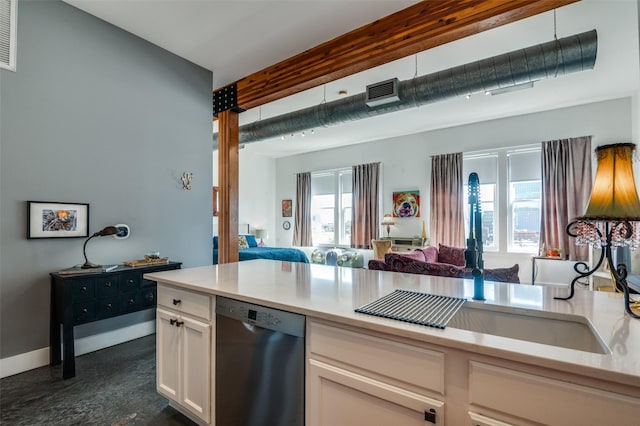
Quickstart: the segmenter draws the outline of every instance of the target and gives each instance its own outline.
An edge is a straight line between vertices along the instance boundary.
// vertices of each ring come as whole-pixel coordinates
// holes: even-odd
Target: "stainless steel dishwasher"
[[[304,426],[304,346],[305,316],[217,296],[216,301],[216,387],[215,422],[216,426]]]

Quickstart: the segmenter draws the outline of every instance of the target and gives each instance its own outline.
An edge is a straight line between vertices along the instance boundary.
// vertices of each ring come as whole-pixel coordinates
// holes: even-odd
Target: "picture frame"
[[[212,208],[213,216],[216,217],[219,215],[218,206],[218,197],[219,187],[217,186],[213,186],[212,193]]]
[[[84,238],[89,236],[89,204],[85,203],[69,203],[55,202],[27,201],[27,239],[66,238]]]
[[[408,190],[406,191],[398,191],[392,193],[393,213],[393,218],[413,218],[411,217],[420,218],[420,190]]]
[[[290,199],[284,199],[286,200],[282,200],[282,216],[285,217],[292,217],[292,200]]]

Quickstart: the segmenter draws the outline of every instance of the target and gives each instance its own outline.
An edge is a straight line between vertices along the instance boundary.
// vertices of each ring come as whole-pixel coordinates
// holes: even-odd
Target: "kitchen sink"
[[[600,354],[609,354],[609,350],[587,319],[581,316],[538,311],[520,308],[495,305],[471,303],[467,302],[449,321],[447,327],[467,330],[476,332],[561,347]]]

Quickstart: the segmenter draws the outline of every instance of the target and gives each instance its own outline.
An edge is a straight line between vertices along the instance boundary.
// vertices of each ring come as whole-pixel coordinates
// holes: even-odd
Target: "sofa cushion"
[[[465,248],[455,247],[439,244],[438,255],[438,262],[443,263],[464,267],[465,265],[465,258],[464,254]]]
[[[428,262],[438,262],[438,251],[436,247],[432,246],[428,246],[421,249],[424,255],[425,261]]]
[[[406,256],[394,253],[385,254],[385,262],[391,271],[420,274],[458,278],[462,278],[465,272],[464,268],[449,264],[441,263],[430,263],[416,260]]]
[[[519,270],[519,265],[515,264],[514,266],[507,268],[490,268],[492,269],[485,268],[483,272],[484,272],[484,279],[490,281],[503,282],[516,283],[520,283],[518,274]]]
[[[416,260],[425,262],[425,256],[422,250],[421,249],[417,249],[412,251],[399,253],[397,254],[401,254],[403,256]]]

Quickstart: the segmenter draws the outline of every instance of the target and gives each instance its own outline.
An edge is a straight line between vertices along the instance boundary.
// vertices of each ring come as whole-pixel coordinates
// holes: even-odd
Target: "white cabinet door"
[[[306,425],[311,426],[411,426],[444,425],[444,403],[358,374],[314,359],[308,359],[308,376]],[[433,421],[425,419],[433,417]]]
[[[211,357],[212,325],[184,316],[158,308],[156,320],[157,328],[157,389],[159,393],[172,400],[191,413],[208,424],[210,420],[211,410],[211,368],[212,362]]]
[[[180,402],[179,397],[180,393],[180,371],[179,367],[181,364],[181,336],[180,329],[170,322],[176,320],[177,314],[157,308],[156,324],[156,375],[157,391],[166,397],[176,402]]]
[[[181,403],[193,413],[203,420],[208,423],[210,415],[211,393],[211,335],[212,326],[183,316],[181,328],[183,342],[182,349],[182,390]]]

